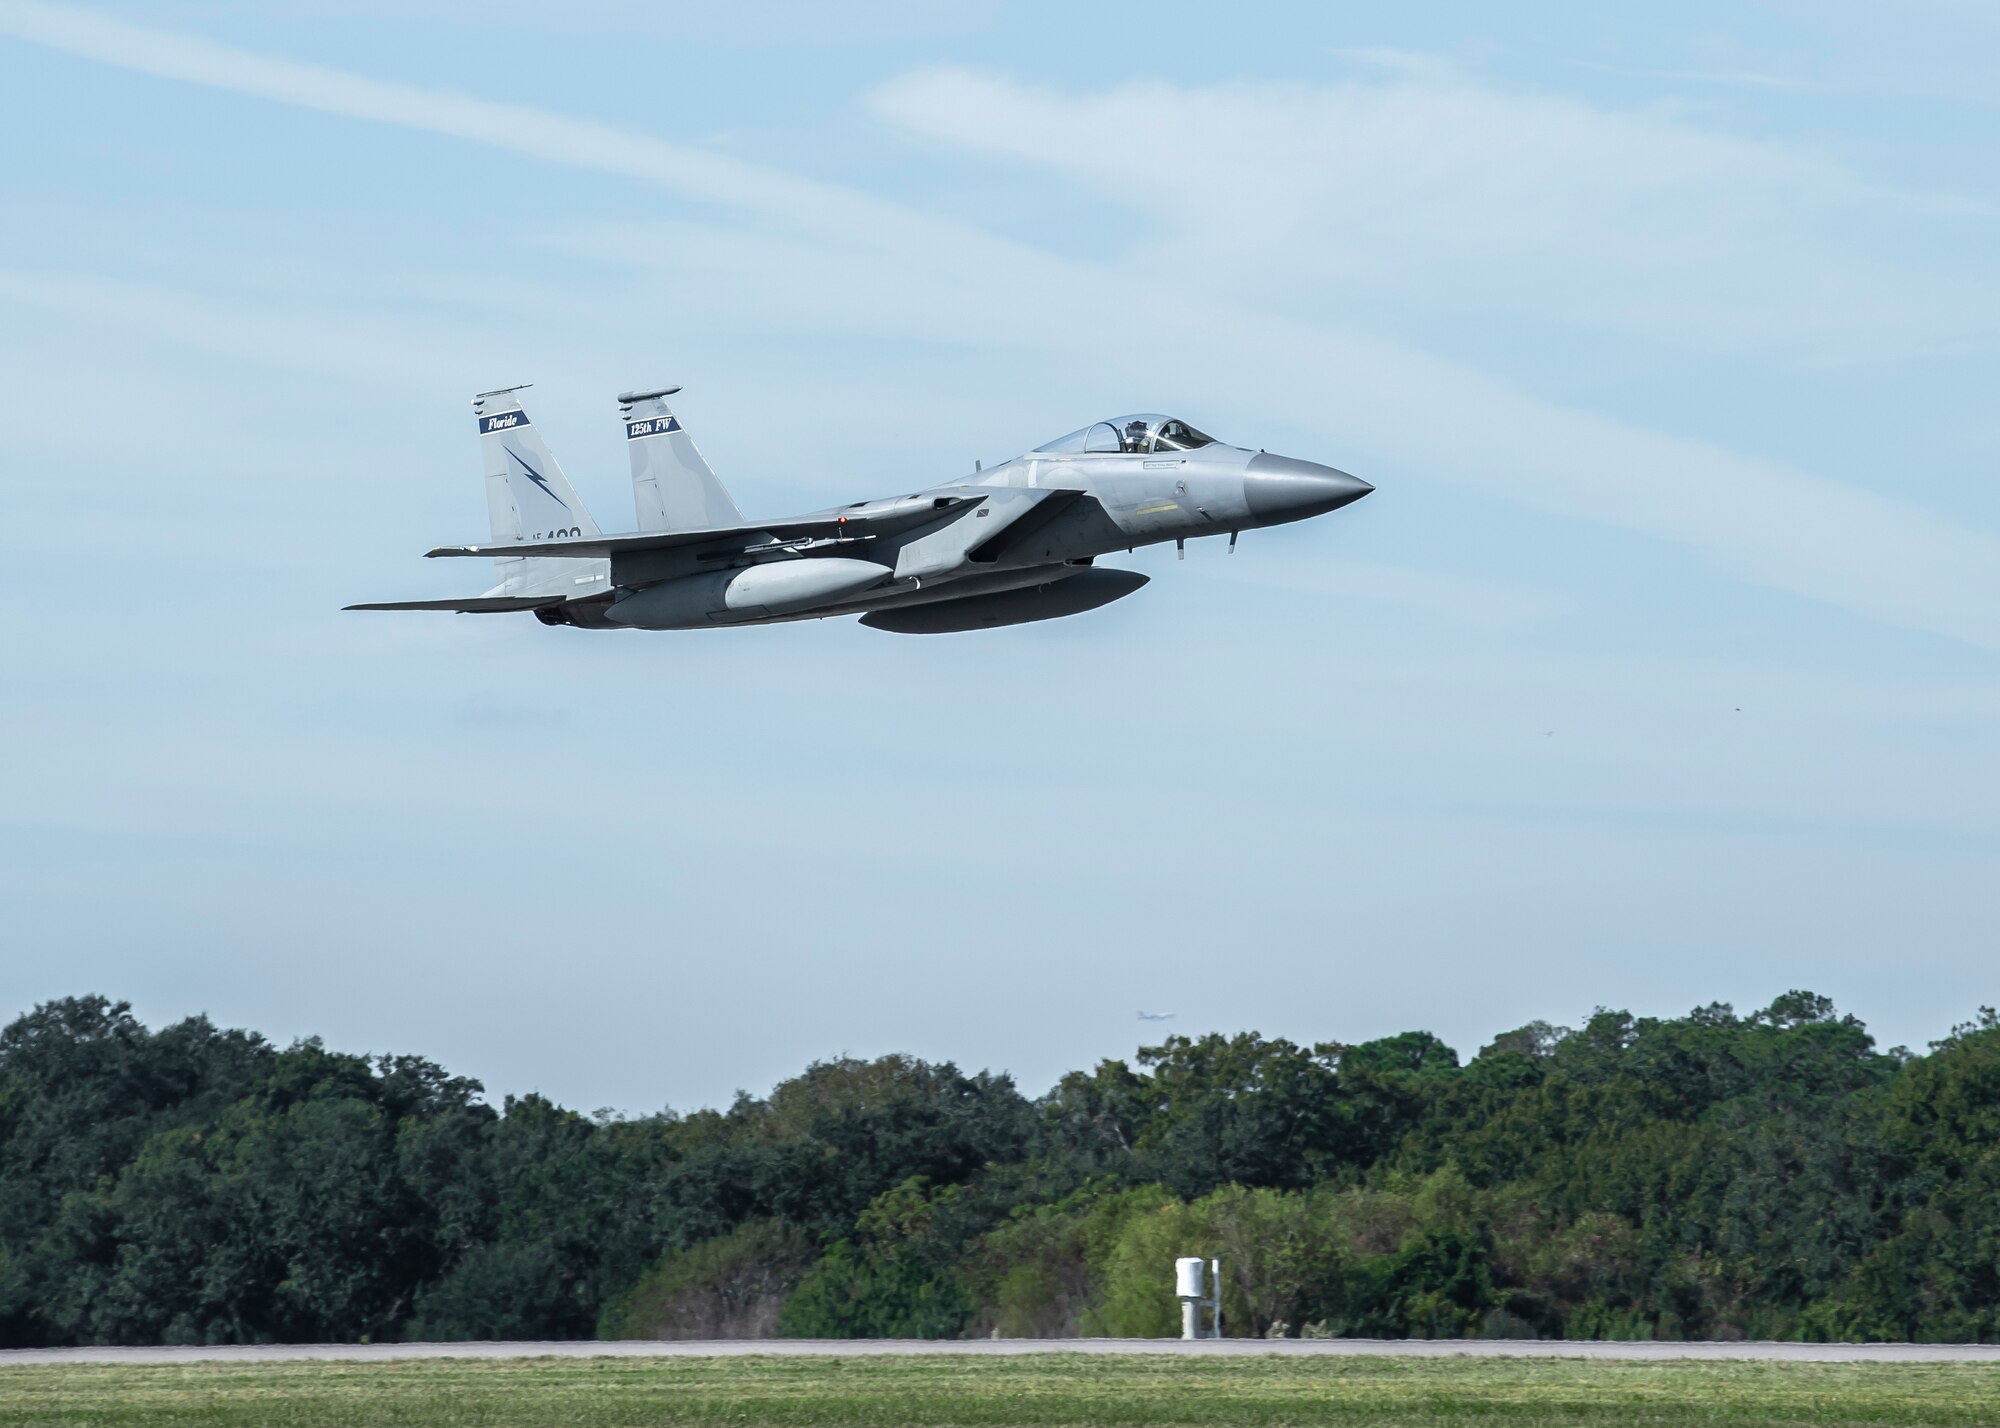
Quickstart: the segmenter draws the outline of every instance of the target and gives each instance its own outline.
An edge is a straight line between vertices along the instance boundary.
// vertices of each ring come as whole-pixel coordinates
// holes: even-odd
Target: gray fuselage
[[[858,524],[937,510],[937,517],[893,534],[783,542],[739,554],[728,570],[702,569],[699,551],[612,559],[611,579],[617,597],[603,615],[608,624],[651,629],[682,629],[817,618],[996,594],[1071,578],[1100,556],[1145,545],[1222,535],[1308,518],[1347,505],[1373,488],[1332,467],[1212,443],[1189,451],[1029,452],[964,480],[915,493],[810,513],[799,521],[850,519]]]

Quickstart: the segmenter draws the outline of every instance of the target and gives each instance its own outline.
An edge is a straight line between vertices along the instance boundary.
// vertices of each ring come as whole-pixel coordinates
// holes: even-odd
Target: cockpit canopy
[[[1150,453],[1158,451],[1185,451],[1213,444],[1216,440],[1180,420],[1158,414],[1133,414],[1100,422],[1068,434],[1034,449],[1039,453],[1059,454],[1082,453]]]

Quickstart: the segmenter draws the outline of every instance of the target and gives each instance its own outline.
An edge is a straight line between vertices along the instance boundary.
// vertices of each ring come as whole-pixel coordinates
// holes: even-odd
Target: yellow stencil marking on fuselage
[[[1135,512],[1136,515],[1143,515],[1174,511],[1179,509],[1178,504],[1174,502],[1167,503],[1138,508]]]

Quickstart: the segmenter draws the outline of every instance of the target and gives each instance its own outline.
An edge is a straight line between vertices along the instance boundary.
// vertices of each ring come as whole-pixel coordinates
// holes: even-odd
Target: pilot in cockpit
[[[1121,445],[1124,452],[1131,453],[1142,453],[1149,450],[1151,433],[1149,424],[1143,420],[1132,420],[1125,425],[1121,437]]]

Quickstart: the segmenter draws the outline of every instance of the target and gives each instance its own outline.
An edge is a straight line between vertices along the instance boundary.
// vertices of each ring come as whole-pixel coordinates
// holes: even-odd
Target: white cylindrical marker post
[[[1189,1341],[1200,1337],[1199,1315],[1203,1294],[1204,1263],[1200,1257],[1181,1257],[1176,1260],[1176,1295],[1181,1301],[1183,1325],[1182,1339]]]

